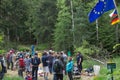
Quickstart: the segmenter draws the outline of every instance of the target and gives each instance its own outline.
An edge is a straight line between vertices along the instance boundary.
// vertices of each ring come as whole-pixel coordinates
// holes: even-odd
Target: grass
[[[84,62],[83,66],[86,67],[87,67],[95,65],[95,64],[100,65],[101,69],[100,67],[100,74],[99,75],[94,77],[93,80],[111,80],[111,73],[110,75],[111,71],[108,69],[107,68],[107,64],[105,65],[100,64],[97,62],[90,60],[88,60]],[[113,69],[113,74],[114,80],[120,80],[120,75],[119,77],[120,73],[120,58],[118,57],[114,58],[113,57],[112,62],[114,62],[116,63],[116,69]],[[89,64],[88,65],[88,63],[89,63]]]
[[[86,68],[93,67],[93,65],[102,65],[98,62],[90,59],[87,59],[83,61],[83,68]]]
[[[4,80],[23,80],[23,78],[19,77],[14,77],[6,76],[5,75]]]

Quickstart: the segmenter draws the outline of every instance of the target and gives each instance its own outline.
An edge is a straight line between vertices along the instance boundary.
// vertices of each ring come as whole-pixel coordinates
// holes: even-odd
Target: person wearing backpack
[[[0,80],[3,80],[4,75],[6,72],[6,67],[4,62],[5,62],[2,55],[0,55]]]
[[[49,53],[48,59],[49,61],[48,65],[50,74],[52,74],[53,61],[54,57],[53,58],[53,54],[54,53],[50,52]]]
[[[63,51],[59,54],[61,55],[61,61],[63,62],[64,68],[64,72],[66,76],[66,68],[67,60],[67,56]]]
[[[25,62],[23,57],[19,57],[19,59],[15,62],[14,67],[15,69],[18,64],[18,75],[21,77],[23,77],[23,73],[25,69]]]
[[[72,77],[73,69],[73,64],[72,57],[69,57],[69,60],[66,66],[66,71],[68,74],[69,80],[73,80],[73,75]]]
[[[42,56],[42,61],[44,74],[44,79],[47,80],[48,80],[48,76],[49,70],[48,64],[49,60],[48,62],[48,56],[46,51],[45,51]]]
[[[53,71],[54,75],[53,80],[63,80],[63,72],[64,66],[61,60],[60,61],[60,56],[55,56],[56,58],[54,62],[53,63]]]
[[[37,80],[37,74],[39,65],[41,62],[39,57],[38,59],[38,54],[36,52],[34,55],[34,58],[31,58],[31,62],[32,72],[32,78],[33,80]]]

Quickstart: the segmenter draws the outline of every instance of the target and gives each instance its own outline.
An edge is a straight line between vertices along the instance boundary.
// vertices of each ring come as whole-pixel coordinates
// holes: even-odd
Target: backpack
[[[23,58],[19,58],[19,66],[20,68],[24,68],[25,66],[25,62]]]
[[[39,60],[37,59],[40,59],[36,57],[32,59],[32,64],[35,65],[39,65]]]
[[[59,73],[60,72],[60,68],[61,66],[59,61],[55,61],[54,66],[53,64],[53,68],[54,72]]]

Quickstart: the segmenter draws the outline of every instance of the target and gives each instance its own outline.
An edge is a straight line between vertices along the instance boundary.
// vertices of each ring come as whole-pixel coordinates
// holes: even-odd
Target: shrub
[[[34,48],[39,51],[40,50],[44,50],[49,49],[48,46],[49,48],[48,44],[42,44],[38,45]]]
[[[30,51],[30,47],[25,46],[21,45],[23,46],[18,46],[18,50],[21,51]]]
[[[0,54],[3,54],[7,51],[4,50],[0,50]]]

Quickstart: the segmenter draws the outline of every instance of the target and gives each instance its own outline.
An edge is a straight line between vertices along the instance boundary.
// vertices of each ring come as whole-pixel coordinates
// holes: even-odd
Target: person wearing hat
[[[39,65],[41,62],[39,57],[38,59],[38,55],[39,54],[35,53],[33,58],[31,60],[32,73],[32,78],[33,80],[37,80],[37,74]]]

